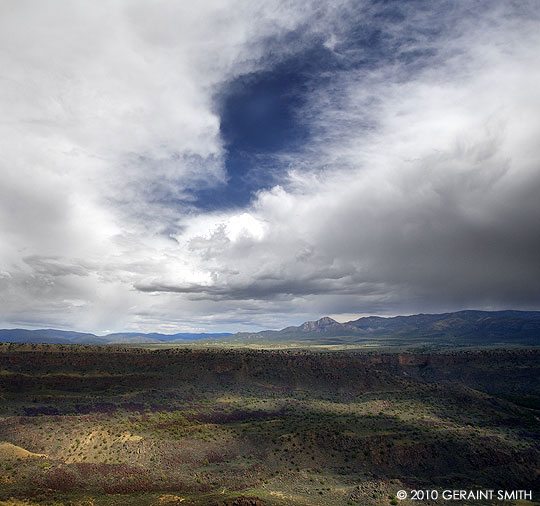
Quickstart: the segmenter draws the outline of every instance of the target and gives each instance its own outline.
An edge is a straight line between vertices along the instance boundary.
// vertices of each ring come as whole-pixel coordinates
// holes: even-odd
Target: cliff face
[[[269,386],[292,388],[316,388],[324,390],[369,391],[402,388],[408,383],[452,382],[491,393],[519,395],[525,392],[529,395],[537,395],[539,390],[540,350],[469,351],[425,354],[402,353],[370,354],[341,352],[331,353],[319,353],[268,351],[194,351],[185,349],[156,351],[98,347],[81,350],[76,347],[60,350],[55,346],[39,345],[29,352],[22,347],[2,345],[0,349],[0,389],[6,390],[38,388],[100,390],[109,388],[162,386],[172,382],[186,382],[213,384],[263,384]]]

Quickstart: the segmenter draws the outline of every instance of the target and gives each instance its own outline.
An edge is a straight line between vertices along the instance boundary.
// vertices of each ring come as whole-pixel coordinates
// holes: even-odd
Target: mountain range
[[[456,312],[437,314],[421,314],[406,316],[387,317],[371,316],[341,323],[329,317],[324,317],[318,320],[305,322],[299,326],[290,326],[280,330],[269,330],[253,333],[181,333],[171,334],[126,332],[98,336],[94,334],[51,329],[34,330],[20,329],[0,329],[0,342],[24,342],[68,344],[99,344],[178,343],[204,340],[227,343],[259,343],[264,342],[285,343],[289,342],[309,344],[357,344],[382,343],[398,345],[421,343],[432,343],[453,345],[482,344],[505,344],[540,345],[540,311],[483,311],[467,310]]]
[[[220,338],[232,335],[229,333],[180,333],[172,334],[150,333],[136,333],[132,332],[118,333],[113,333],[103,336],[99,336],[89,333],[51,329],[30,330],[24,329],[0,329],[0,342],[14,342],[19,343],[23,342],[34,343],[65,344],[121,344],[144,343],[154,343],[167,342],[174,343],[214,338]]]
[[[438,314],[419,314],[407,316],[385,317],[371,316],[341,323],[326,316],[316,321],[308,321],[297,327],[293,326],[277,331],[264,331],[253,334],[237,334],[233,337],[249,341],[260,339],[275,341],[294,341],[315,340],[329,344],[351,344],[372,341],[380,343],[384,341],[390,344],[409,344],[413,341],[432,342],[454,344],[483,344],[512,343],[526,345],[540,345],[540,311],[519,311],[515,310],[495,311],[466,310],[457,312]]]

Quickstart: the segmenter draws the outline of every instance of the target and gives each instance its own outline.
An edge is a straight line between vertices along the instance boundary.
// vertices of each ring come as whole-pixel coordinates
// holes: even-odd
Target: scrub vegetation
[[[481,488],[538,490],[538,471],[540,460],[538,415],[540,352],[533,349],[481,350],[429,353],[394,353],[176,349],[168,350],[88,346],[1,344],[0,353],[0,505],[64,504],[83,505],[158,504],[275,505],[396,505],[396,491],[415,489]],[[414,504],[404,499],[399,504]]]

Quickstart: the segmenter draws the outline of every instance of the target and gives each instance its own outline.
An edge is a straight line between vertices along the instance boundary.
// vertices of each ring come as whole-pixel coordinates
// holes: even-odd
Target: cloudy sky
[[[540,309],[540,13],[537,0],[390,1],[168,0],[69,0],[0,0],[0,327],[57,328],[91,331],[229,331],[279,328],[329,314],[341,321],[367,314],[391,315],[464,309]]]

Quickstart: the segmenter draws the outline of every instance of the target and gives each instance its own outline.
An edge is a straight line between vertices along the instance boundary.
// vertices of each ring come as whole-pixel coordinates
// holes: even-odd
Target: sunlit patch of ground
[[[34,453],[23,448],[19,446],[12,444],[8,442],[0,442],[0,461],[5,460],[9,460],[24,459],[32,457],[46,457],[46,454]]]

